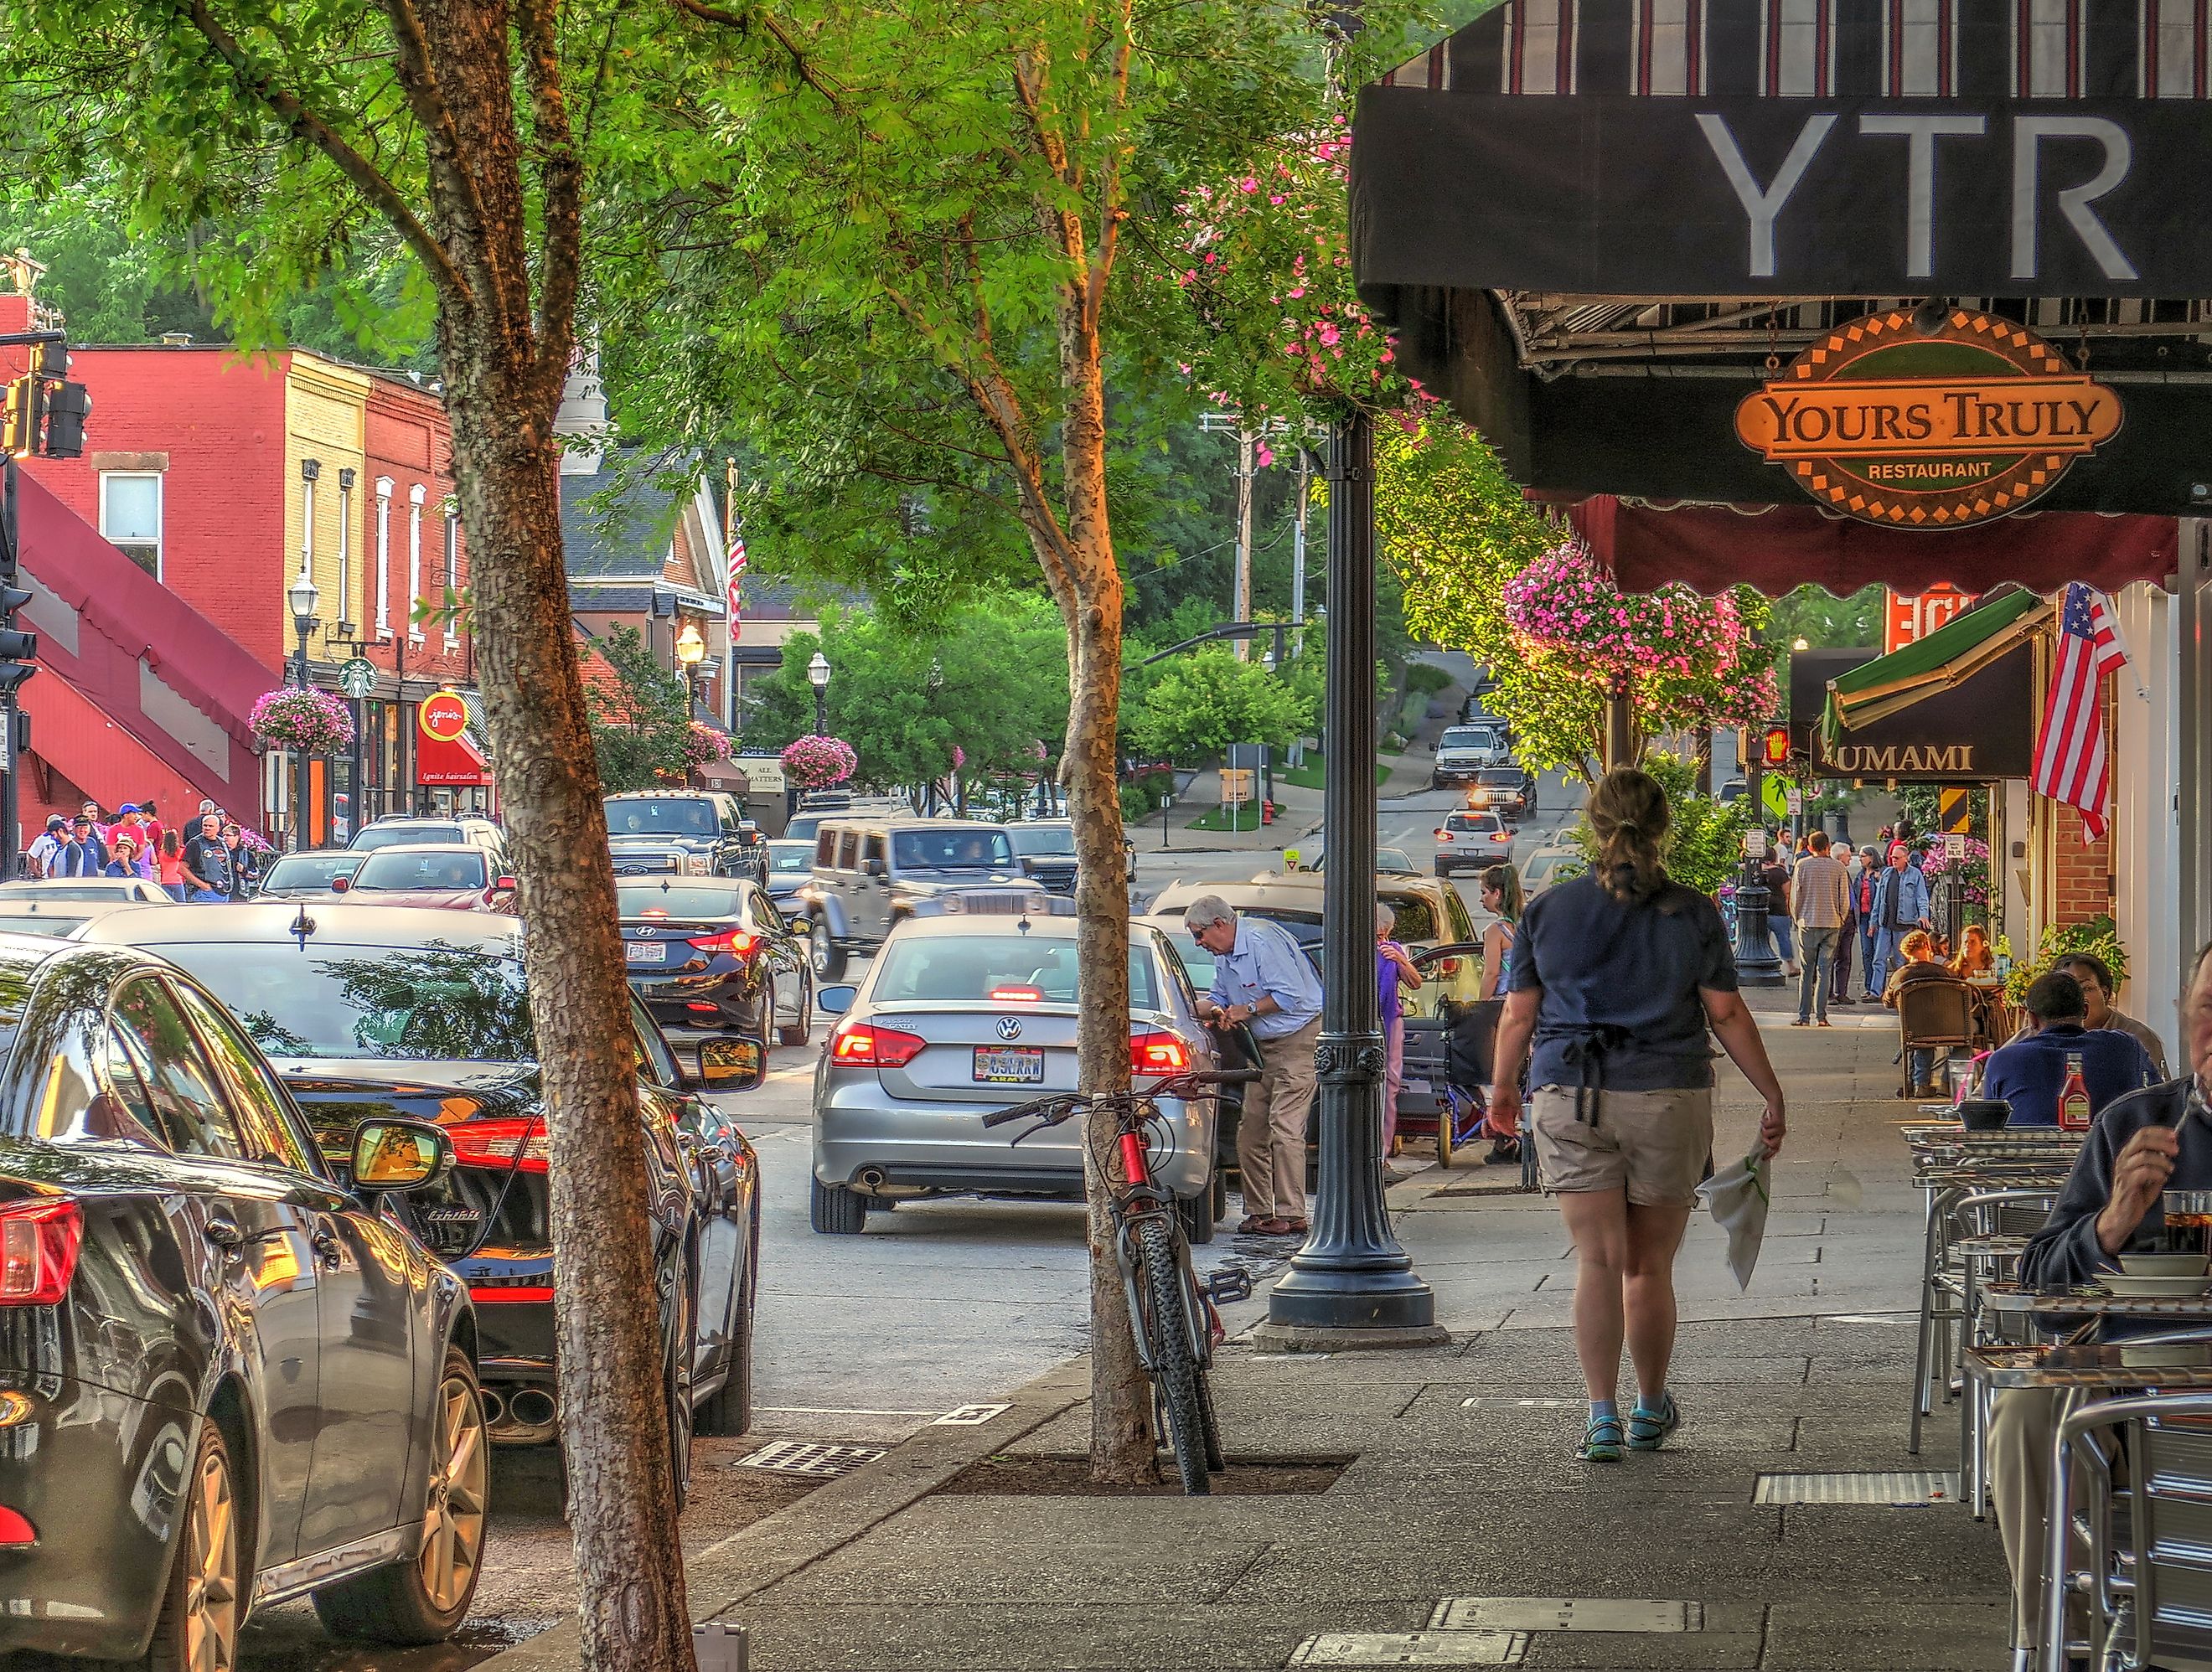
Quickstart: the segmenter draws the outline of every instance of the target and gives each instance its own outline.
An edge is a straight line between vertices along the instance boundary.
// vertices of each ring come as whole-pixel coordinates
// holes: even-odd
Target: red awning
[[[2164,584],[2178,566],[2178,523],[2173,518],[2064,512],[2021,514],[1957,530],[1899,530],[1826,516],[1811,506],[1758,506],[1621,500],[1595,494],[1570,507],[1569,520],[1626,590],[1643,593],[1678,580],[1708,596],[1743,583],[1777,597],[1801,585],[1818,585],[1840,597],[1876,583],[1915,595],[1942,581],[1978,595],[2008,581],[2047,595],[2077,579],[2111,593],[2136,580]]]

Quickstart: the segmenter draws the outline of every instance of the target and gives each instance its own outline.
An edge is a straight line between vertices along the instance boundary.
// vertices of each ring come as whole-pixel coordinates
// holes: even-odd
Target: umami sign
[[[1833,331],[1737,408],[1739,438],[1771,462],[1786,466],[1816,500],[1835,511],[1873,523],[1942,528],[1974,523],[2019,511],[2055,483],[2071,463],[2118,433],[2124,415],[2118,394],[2070,367],[2057,352],[2021,326],[1990,315],[1954,309],[1929,330],[1907,309],[1864,317]]]

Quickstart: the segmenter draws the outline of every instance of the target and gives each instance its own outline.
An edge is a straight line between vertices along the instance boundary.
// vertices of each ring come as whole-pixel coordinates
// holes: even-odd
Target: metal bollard
[[[748,1635],[744,1629],[716,1621],[694,1624],[695,1657],[699,1672],[747,1672],[749,1663]]]

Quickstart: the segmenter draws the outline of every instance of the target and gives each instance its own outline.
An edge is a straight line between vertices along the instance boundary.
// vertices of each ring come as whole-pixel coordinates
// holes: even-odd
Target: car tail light
[[[547,1134],[542,1118],[487,1120],[466,1123],[447,1129],[459,1165],[505,1169],[519,1167],[520,1171],[542,1173],[548,1170]]]
[[[739,958],[750,957],[757,944],[758,937],[750,932],[734,929],[710,935],[690,938],[689,944],[694,948],[711,954],[727,952]]]
[[[1174,1033],[1155,1031],[1133,1034],[1130,1043],[1131,1072],[1137,1076],[1156,1076],[1183,1073],[1191,1066],[1188,1051],[1184,1042]]]
[[[840,1027],[832,1036],[830,1057],[834,1064],[854,1067],[896,1068],[904,1066],[926,1048],[927,1041],[917,1035],[901,1030],[863,1022],[849,1022]]]
[[[1492,833],[1491,839],[1494,842],[1506,842],[1510,840],[1510,833],[1501,829]]]
[[[1435,831],[1436,839],[1440,842],[1449,843],[1454,840],[1453,834],[1449,831],[1440,827]]]
[[[61,1302],[69,1289],[80,1251],[83,1228],[82,1211],[76,1201],[43,1199],[0,1208],[0,1305],[44,1305]]]
[[[554,1298],[554,1291],[551,1286],[519,1284],[471,1286],[469,1292],[472,1301],[477,1304],[550,1304]]]
[[[1044,997],[1041,988],[1032,984],[1012,984],[993,987],[988,995],[989,1000],[998,1003],[1030,1003],[1042,1002]]]
[[[19,1512],[5,1506],[0,1506],[0,1547],[25,1546],[34,1545],[38,1540],[36,1530],[27,1519]]]

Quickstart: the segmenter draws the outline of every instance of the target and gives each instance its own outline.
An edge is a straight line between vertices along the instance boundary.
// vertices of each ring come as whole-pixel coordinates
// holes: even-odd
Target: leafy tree
[[[1882,641],[1882,620],[1886,595],[1883,586],[1873,584],[1843,599],[1816,585],[1800,586],[1772,603],[1768,635],[1772,643],[1786,646],[1802,636],[1810,648],[1879,647]]]
[[[1753,824],[1747,802],[1724,803],[1696,791],[1694,767],[1674,755],[1657,752],[1645,755],[1641,766],[1659,782],[1668,798],[1672,820],[1662,859],[1669,876],[1675,881],[1704,894],[1713,894],[1736,875],[1741,866],[1741,837]],[[1595,863],[1596,846],[1587,822],[1578,819],[1569,833],[1587,863]]]
[[[629,1009],[598,775],[566,595],[553,416],[574,352],[589,170],[658,148],[653,130],[676,117],[695,78],[683,55],[701,40],[660,4],[626,7],[602,0],[337,0],[307,7],[265,0],[0,0],[0,78],[13,95],[0,116],[20,193],[51,202],[89,180],[111,180],[135,227],[185,242],[193,283],[244,346],[278,340],[289,307],[383,243],[408,252],[435,301],[436,336],[471,564],[478,671],[532,953],[530,994],[549,1112],[560,1396],[585,1660],[594,1668],[686,1672],[693,1663],[671,1476],[660,1333],[654,1313],[647,1175],[630,1042],[605,1020]]]
[[[684,681],[659,664],[636,628],[616,623],[593,647],[613,674],[613,686],[594,685],[586,688],[593,743],[603,790],[608,792],[650,789],[686,778],[688,763],[686,751],[691,724]]]
[[[1312,700],[1255,661],[1240,661],[1226,648],[1206,650],[1176,660],[1152,688],[1132,729],[1133,740],[1144,753],[1190,763],[1222,757],[1233,743],[1285,744],[1310,730],[1316,715]]]

